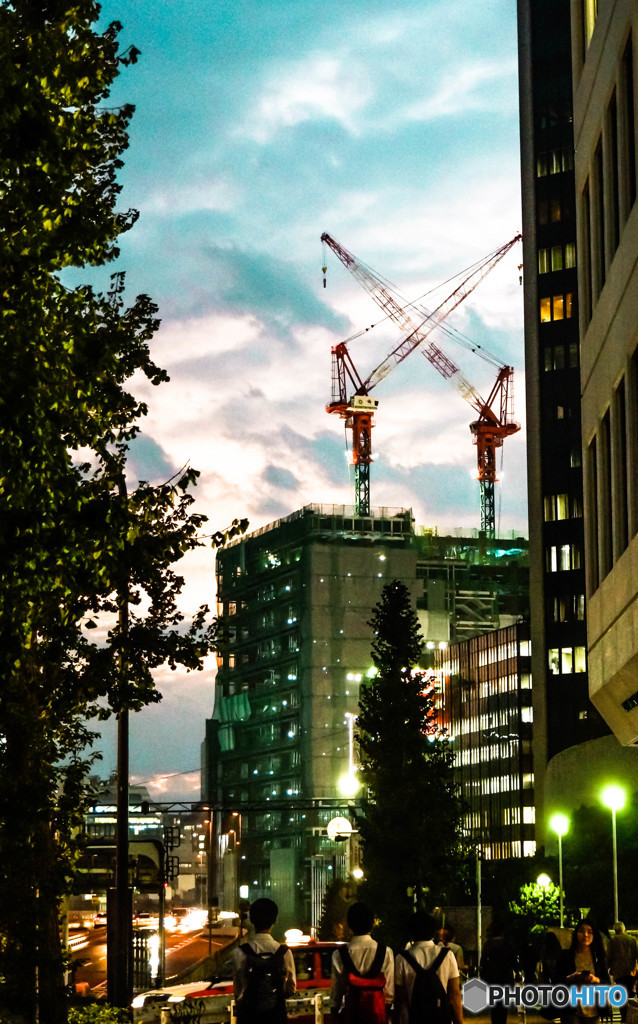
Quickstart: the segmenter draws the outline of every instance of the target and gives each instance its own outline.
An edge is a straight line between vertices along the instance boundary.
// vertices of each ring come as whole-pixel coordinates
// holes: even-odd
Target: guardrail
[[[186,1001],[178,1006],[160,1008],[160,1024],[206,1024],[213,1021],[220,1024],[234,1024],[237,1020],[235,999],[225,1009],[216,1011],[214,1015],[206,1012],[205,1007],[201,1005],[199,1000]],[[286,1000],[287,1015],[289,1020],[303,1017],[307,1019],[314,1017],[314,1024],[321,1024],[329,1010],[329,995],[319,992],[311,996],[305,997],[301,996]]]

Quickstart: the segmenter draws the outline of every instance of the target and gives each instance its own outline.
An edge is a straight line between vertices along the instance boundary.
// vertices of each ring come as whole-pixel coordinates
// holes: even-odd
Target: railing
[[[234,1024],[237,1020],[235,999],[231,1000],[229,1005],[211,1010],[207,1010],[202,1000],[195,999],[173,1006],[164,1006],[160,1008],[160,1024]],[[286,1000],[287,1015],[289,1020],[294,1020],[302,1017],[306,1020],[314,1020],[314,1024],[322,1024],[329,1013],[329,993],[318,992],[309,996],[299,996]]]

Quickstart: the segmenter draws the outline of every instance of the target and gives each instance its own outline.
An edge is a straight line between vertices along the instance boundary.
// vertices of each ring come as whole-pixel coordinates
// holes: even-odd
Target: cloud
[[[299,482],[295,475],[285,468],[279,467],[272,465],[267,465],[261,475],[265,482],[277,488],[292,490],[298,488]]]

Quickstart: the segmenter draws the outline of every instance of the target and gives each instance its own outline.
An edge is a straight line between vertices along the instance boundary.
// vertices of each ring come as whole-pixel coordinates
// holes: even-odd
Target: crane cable
[[[412,300],[408,300],[397,286],[388,279],[377,273],[359,259],[358,264],[375,279],[403,301],[403,308],[413,310],[421,318],[425,317],[426,321],[434,313],[417,304],[421,301],[452,282],[458,278],[464,278],[470,275],[473,270],[488,263],[490,258],[494,256],[499,250],[495,250],[487,259],[479,260]],[[476,354],[499,369],[505,364],[487,349],[472,340],[457,328],[444,322],[437,325],[435,329],[441,330],[454,342],[458,344],[463,348]],[[388,314],[372,324],[360,330],[346,339],[342,344],[346,345],[393,318]],[[324,273],[326,261],[324,257]]]

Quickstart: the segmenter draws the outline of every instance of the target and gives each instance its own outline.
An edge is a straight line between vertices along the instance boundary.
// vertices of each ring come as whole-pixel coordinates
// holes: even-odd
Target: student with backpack
[[[394,993],[394,959],[392,950],[372,938],[371,934],[374,924],[374,916],[367,904],[359,902],[348,907],[347,922],[353,936],[349,943],[332,953],[331,1004],[333,1017],[344,1024],[386,1024]]]
[[[249,941],[236,948],[233,955],[233,975],[237,1020],[241,1024],[285,1024],[287,1017],[285,1000],[294,994],[296,987],[295,967],[292,953],[286,945],[280,944],[272,937],[271,932],[279,914],[276,902],[262,897],[251,904],[249,916],[256,933]]]
[[[421,911],[414,914],[408,929],[410,942],[404,951],[398,954],[395,961],[395,989],[394,1020],[397,1024],[463,1024],[463,1016],[458,963],[452,951],[447,947],[435,944],[436,921],[430,914]]]

